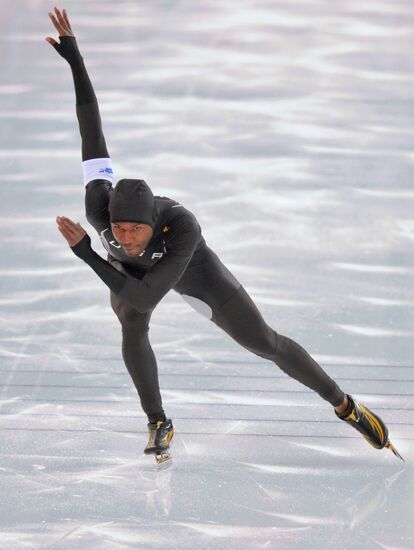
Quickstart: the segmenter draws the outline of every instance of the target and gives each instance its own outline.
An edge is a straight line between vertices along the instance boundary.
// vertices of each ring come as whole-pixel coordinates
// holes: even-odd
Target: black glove
[[[87,260],[94,256],[96,254],[91,247],[91,240],[89,235],[85,233],[85,235],[77,244],[72,247],[70,247],[74,254],[83,260],[87,263]]]
[[[56,42],[52,44],[55,49],[70,65],[74,62],[79,60],[83,60],[77,45],[76,38],[73,36],[59,36],[60,43]]]

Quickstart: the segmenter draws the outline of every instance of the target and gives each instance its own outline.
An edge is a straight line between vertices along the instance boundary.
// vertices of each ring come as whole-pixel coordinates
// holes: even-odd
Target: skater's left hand
[[[74,246],[78,243],[87,235],[86,231],[82,228],[80,224],[74,222],[70,219],[64,216],[57,216],[56,221],[58,225],[58,229],[67,241],[70,247]]]
[[[62,10],[62,12],[56,7],[54,7],[55,13],[49,12],[49,17],[60,37],[69,36],[74,37],[74,33],[73,33],[69,19],[67,13],[65,9]],[[53,46],[60,44],[52,37],[48,36],[45,40]]]

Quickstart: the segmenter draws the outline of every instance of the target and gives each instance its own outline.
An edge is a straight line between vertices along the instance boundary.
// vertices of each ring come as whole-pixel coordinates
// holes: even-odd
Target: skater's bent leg
[[[166,419],[163,409],[159,386],[157,362],[148,337],[150,316],[152,312],[142,314],[127,304],[111,291],[111,305],[122,326],[122,353],[125,364],[137,390],[143,410],[147,415],[150,422]]]
[[[266,324],[260,312],[244,288],[240,288],[214,315],[213,321],[241,345],[257,355],[274,362],[288,375],[297,380],[319,394],[323,398],[336,408],[344,403],[345,394],[303,347],[288,337],[278,334]]]

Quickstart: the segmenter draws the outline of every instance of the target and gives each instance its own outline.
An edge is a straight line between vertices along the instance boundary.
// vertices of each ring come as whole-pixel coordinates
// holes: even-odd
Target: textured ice
[[[157,357],[165,409],[175,423],[172,467],[159,470],[142,452],[146,442],[146,422],[121,356],[120,326],[109,305],[109,292],[92,271],[71,253],[55,226],[55,216],[67,214],[89,229],[94,248],[104,255],[99,239],[86,222],[74,93],[70,70],[43,39],[52,32],[46,13],[54,6],[45,0],[1,1],[0,107],[1,208],[0,327],[0,546],[6,550],[37,549],[69,550],[180,549],[226,550],[295,549],[411,550],[414,546],[413,437],[414,385],[413,330],[413,67],[414,22],[411,2],[298,0],[148,2],[93,0],[66,4],[100,102],[104,129],[117,177],[145,178],[157,194],[177,199],[196,214],[208,243],[247,289],[272,328],[299,341],[344,389],[378,412],[389,426],[391,438],[407,462],[369,446],[358,433],[337,420],[330,406],[269,362],[248,353],[172,292],[159,304],[151,319],[150,338]]]

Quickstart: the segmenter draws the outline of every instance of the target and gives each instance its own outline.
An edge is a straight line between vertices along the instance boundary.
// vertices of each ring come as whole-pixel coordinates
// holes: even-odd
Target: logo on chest
[[[151,261],[153,259],[158,259],[163,257],[163,256],[167,251],[165,246],[165,242],[164,240],[162,241],[163,245],[163,252],[154,252],[151,257]]]

